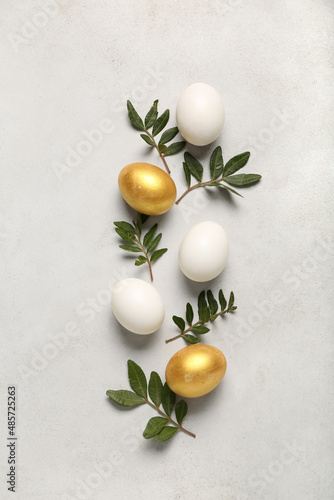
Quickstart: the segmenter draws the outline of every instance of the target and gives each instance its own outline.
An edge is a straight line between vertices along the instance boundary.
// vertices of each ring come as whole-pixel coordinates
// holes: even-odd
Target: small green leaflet
[[[182,398],[175,406],[176,400],[176,396],[166,383],[163,385],[159,375],[154,371],[151,373],[148,385],[148,395],[147,394],[147,382],[145,374],[139,365],[132,360],[128,360],[128,374],[129,382],[134,392],[127,390],[110,390],[106,391],[107,396],[117,405],[127,407],[132,407],[146,404],[159,413],[159,416],[150,418],[143,433],[144,439],[150,439],[154,437],[161,442],[167,441],[179,431],[182,431],[195,438],[195,435],[183,427],[183,422],[188,410],[188,405]],[[172,412],[175,407],[175,418],[172,417]],[[159,407],[162,404],[164,411]],[[152,402],[149,401],[148,396],[151,400]]]
[[[147,381],[144,373],[142,369],[132,360],[128,360],[128,376],[131,388],[135,391],[134,392],[143,398],[147,398]]]
[[[106,393],[110,399],[114,402],[119,405],[128,407],[135,406],[145,403],[145,400],[132,391],[124,390],[112,391],[114,390],[108,390]]]

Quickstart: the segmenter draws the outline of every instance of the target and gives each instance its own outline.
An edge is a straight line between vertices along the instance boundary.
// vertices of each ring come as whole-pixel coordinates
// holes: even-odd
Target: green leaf
[[[151,252],[156,248],[160,241],[162,236],[162,233],[160,233],[148,244],[147,248],[147,252]]]
[[[194,326],[191,331],[198,334],[204,334],[210,331],[210,329],[204,326],[200,325],[198,326]]]
[[[236,186],[243,186],[251,184],[256,182],[260,180],[262,176],[258,174],[238,174],[236,175],[227,177],[223,180],[229,184]]]
[[[199,319],[202,319],[203,312],[208,306],[205,296],[205,290],[201,291],[198,297],[198,313]]]
[[[186,401],[181,399],[177,404],[175,408],[175,411],[177,422],[180,424],[178,425],[182,425],[183,420],[185,417],[188,411],[188,406],[186,402]]]
[[[229,191],[241,197],[244,197],[241,194],[227,186],[223,184],[220,184],[218,185]]]
[[[165,153],[164,152],[164,156],[168,156],[173,155],[177,153],[182,150],[185,146],[186,145],[186,141],[179,141],[181,142],[176,142],[168,146],[168,147]]]
[[[165,248],[157,250],[152,253],[150,258],[150,262],[152,262],[156,260],[165,253],[167,252],[167,248]]]
[[[119,245],[119,249],[120,248],[126,251],[135,252],[142,252],[142,249],[136,246],[126,245]]]
[[[155,136],[163,130],[167,124],[169,120],[169,111],[167,108],[161,116],[157,118],[153,126],[152,133],[153,136]]]
[[[153,141],[152,140],[148,135],[144,134],[140,134],[141,137],[149,146],[153,147],[155,146]]]
[[[186,319],[189,325],[191,325],[193,320],[194,314],[193,309],[190,303],[187,303],[186,308]]]
[[[219,292],[218,296],[219,302],[221,306],[221,311],[224,311],[226,307],[227,303],[227,302],[224,296],[222,289],[220,289]]]
[[[208,289],[207,293],[207,297],[209,305],[211,315],[213,315],[217,312],[218,308],[218,304],[213,295],[212,291]]]
[[[170,416],[174,406],[176,397],[174,392],[171,390],[166,382],[163,386],[161,400],[162,398],[162,403],[164,410],[168,416]]]
[[[141,235],[142,225],[143,224],[148,220],[149,216],[150,215],[142,214],[138,212],[137,215],[137,225],[139,232],[140,236]]]
[[[160,433],[156,436],[156,440],[160,442],[163,442],[169,440],[177,431],[178,433],[178,429],[177,427],[165,426]]]
[[[188,187],[190,187],[191,183],[191,176],[190,171],[186,163],[187,162],[183,162],[183,168],[186,180]]]
[[[191,344],[195,344],[201,342],[201,340],[197,337],[193,335],[187,334],[186,334],[181,337],[185,340],[186,340],[187,343]]]
[[[145,126],[147,129],[151,127],[154,123],[157,117],[158,113],[157,108],[158,110],[158,100],[155,100],[152,107],[151,107],[149,111],[145,117]]]
[[[125,390],[118,390],[116,391],[112,390],[108,390],[106,393],[109,398],[115,403],[121,406],[129,407],[134,406],[136,406],[145,403],[144,399],[139,396],[135,393],[131,391]]]
[[[211,179],[217,179],[221,174],[223,170],[224,165],[223,163],[222,150],[221,146],[217,146],[211,155],[210,160],[210,171]]]
[[[228,308],[229,311],[232,307],[234,303],[234,295],[233,291],[231,291],[229,299]]]
[[[149,439],[154,437],[160,433],[161,431],[169,421],[167,418],[159,417],[152,417],[148,422],[146,427],[143,433],[143,437],[146,439]]]
[[[138,114],[130,101],[128,99],[127,103],[128,115],[131,122],[134,126],[136,128],[140,130],[144,130],[145,129],[144,124],[142,120]]]
[[[250,152],[245,152],[234,157],[227,162],[224,168],[223,173],[224,177],[228,176],[234,173],[246,165],[250,156]]]
[[[155,234],[158,227],[158,225],[156,222],[145,235],[143,241],[144,246],[146,247],[150,242],[153,238]]]
[[[162,144],[160,144],[159,146],[158,144],[158,149],[159,153],[164,154],[165,154],[165,153],[167,150],[168,149],[166,145]]]
[[[201,163],[194,157],[189,153],[187,151],[184,155],[184,159],[189,169],[191,174],[199,181],[201,181],[203,176],[203,167]]]
[[[237,306],[233,306],[233,308],[232,306],[230,310],[233,311],[237,309]]]
[[[146,257],[145,260],[138,260],[138,258],[135,262],[135,266],[140,266],[146,263]]]
[[[116,227],[115,230],[120,237],[125,241],[131,244],[135,243],[134,242],[135,236],[131,233],[125,230],[118,227]]]
[[[119,228],[127,232],[134,233],[136,229],[129,223],[124,221],[117,221],[113,223],[115,224],[114,225]]]
[[[185,329],[185,322],[183,318],[175,316],[172,317],[173,321],[176,325],[181,331],[182,333]]]
[[[208,305],[203,311],[201,315],[201,319],[203,323],[205,323],[209,321],[211,316],[210,311],[210,309]]]
[[[132,360],[128,360],[128,375],[131,388],[135,391],[135,393],[144,398],[147,398],[147,382],[146,377],[142,369]]]
[[[178,133],[179,132],[178,127],[172,127],[174,128],[167,129],[167,130],[163,132],[159,141],[159,144],[165,144],[173,139]]]
[[[161,403],[161,397],[163,385],[160,377],[157,372],[153,371],[151,374],[149,382],[148,389],[149,395],[153,403],[158,407]]]

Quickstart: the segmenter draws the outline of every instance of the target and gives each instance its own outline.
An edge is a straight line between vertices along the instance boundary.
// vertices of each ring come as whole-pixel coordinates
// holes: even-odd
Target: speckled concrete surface
[[[332,325],[334,236],[333,231],[333,51],[334,6],[331,0],[137,1],[30,0],[0,3],[1,95],[0,99],[1,215],[1,305],[0,498],[13,498],[7,490],[6,387],[15,383],[18,393],[17,500],[111,499],[250,500],[330,500],[333,496],[333,329]],[[169,252],[155,266],[155,285],[166,302],[166,322],[157,334],[144,338],[125,332],[113,319],[109,302],[110,290],[118,279],[129,276],[147,278],[146,269],[137,267],[120,252],[111,221],[132,216],[116,189],[120,167],[139,159],[161,164],[127,122],[124,104],[129,97],[143,115],[154,99],[160,98],[161,109],[171,108],[173,126],[177,98],[188,84],[198,81],[210,83],[221,93],[226,107],[225,131],[215,144],[222,144],[225,159],[246,150],[252,151],[248,171],[264,175],[260,184],[244,191],[245,199],[232,198],[222,193],[193,193],[159,221]],[[235,291],[238,313],[215,324],[204,340],[220,348],[228,359],[228,370],[222,385],[209,395],[189,402],[188,427],[197,434],[196,440],[180,434],[164,445],[142,439],[141,434],[152,413],[146,406],[127,411],[114,407],[105,396],[106,389],[127,388],[126,360],[135,359],[146,371],[157,370],[162,376],[169,357],[184,345],[181,341],[165,345],[164,339],[175,334],[170,315],[182,315],[186,301],[194,302],[202,285],[193,285],[180,274],[176,256],[181,238],[193,224],[206,220],[221,222],[229,236],[232,249],[226,270],[209,287]],[[182,153],[169,160],[180,193],[183,189]],[[212,148],[188,148],[206,164]]]

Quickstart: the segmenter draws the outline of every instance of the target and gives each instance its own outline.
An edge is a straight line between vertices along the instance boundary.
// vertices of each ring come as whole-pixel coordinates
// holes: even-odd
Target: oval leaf
[[[127,103],[128,115],[131,122],[134,126],[136,128],[140,130],[144,130],[145,129],[144,124],[142,120],[138,114],[130,101],[128,99]]]
[[[167,252],[167,248],[165,248],[157,250],[152,253],[150,258],[150,262],[152,262],[156,260],[160,257],[165,253]]]
[[[134,252],[142,252],[141,248],[137,247],[138,246],[124,245],[119,245],[119,249],[120,248],[127,251]]]
[[[221,305],[221,311],[224,311],[226,307],[227,303],[227,302],[224,296],[222,289],[220,289],[219,292],[218,296],[220,305]]]
[[[246,152],[241,154],[237,155],[228,161],[225,166],[223,173],[224,177],[228,176],[234,173],[246,165],[250,156],[250,152]]]
[[[161,116],[157,118],[153,126],[152,133],[153,136],[155,136],[164,129],[167,124],[169,120],[169,111],[167,108]]]
[[[187,303],[186,308],[186,319],[189,325],[191,325],[193,321],[194,314],[193,309],[190,303]]]
[[[158,227],[158,225],[156,222],[145,235],[143,241],[144,246],[147,246],[153,238]]]
[[[143,433],[143,437],[146,439],[149,439],[154,437],[160,433],[161,431],[169,421],[167,418],[159,417],[152,417],[148,422],[146,427]]]
[[[230,310],[234,304],[234,295],[233,291],[231,291],[229,299],[228,308],[228,310]]]
[[[177,404],[175,408],[175,412],[177,421],[181,426],[182,424],[182,422],[188,411],[188,406],[185,400],[180,400]]]
[[[223,163],[222,150],[221,146],[217,146],[211,155],[210,160],[210,171],[211,179],[217,179],[221,174],[223,170]]]
[[[152,140],[148,135],[144,134],[140,134],[141,137],[149,146],[153,147],[155,146],[153,141]]]
[[[164,156],[168,156],[173,155],[177,153],[182,150],[185,146],[186,145],[186,141],[179,141],[181,142],[176,142],[168,146],[167,150],[165,151]]]
[[[119,228],[131,233],[135,232],[135,228],[129,223],[124,221],[117,221],[113,223],[115,224],[114,225]]]
[[[183,168],[186,180],[188,187],[190,187],[191,183],[191,176],[190,171],[186,163],[187,162],[183,162]]]
[[[191,174],[199,181],[201,181],[203,176],[203,167],[201,163],[194,157],[189,153],[187,151],[184,155],[184,157],[185,161],[189,169]]]
[[[181,331],[181,332],[185,330],[185,322],[183,318],[175,316],[172,317],[173,321]]]
[[[208,289],[207,293],[207,297],[209,305],[211,315],[213,315],[217,312],[218,308],[218,304],[213,295],[212,291]]]
[[[146,377],[142,369],[132,360],[128,360],[128,375],[131,388],[135,391],[135,393],[144,398],[147,398],[147,382]]]
[[[204,326],[200,325],[198,326],[194,326],[191,331],[198,334],[204,334],[210,331],[210,329]]]
[[[187,343],[191,344],[195,344],[201,342],[200,338],[197,337],[193,335],[187,334],[186,334],[181,337],[185,340],[186,340]]]
[[[229,187],[223,184],[220,184],[220,186],[233,193],[234,194],[239,195],[237,196],[244,197],[241,194]]]
[[[166,382],[163,387],[162,392],[162,403],[164,410],[168,416],[170,416],[174,406],[176,397],[174,392],[170,389]]]
[[[115,230],[120,237],[125,241],[131,244],[133,243],[135,238],[134,234],[123,229],[119,227],[116,227]]]
[[[199,294],[198,299],[198,315],[200,320],[202,320],[202,318],[204,310],[208,307],[205,296],[205,292],[204,290]]]
[[[160,241],[162,236],[162,233],[160,233],[148,244],[147,248],[147,252],[151,252],[156,248]]]
[[[129,407],[139,405],[145,403],[144,399],[135,393],[131,391],[125,390],[118,390],[116,391],[112,390],[108,390],[106,393],[109,398],[115,403],[121,406]]]
[[[159,141],[159,144],[165,144],[173,139],[178,133],[178,127],[172,127],[174,128],[167,129],[167,130],[163,132]]]
[[[158,114],[157,110],[158,106],[158,100],[155,100],[152,107],[151,107],[149,111],[145,117],[145,126],[147,129],[151,127],[154,123],[156,119]]]
[[[225,178],[225,182],[232,185],[237,186],[245,186],[256,182],[260,180],[261,179],[261,175],[257,174],[240,174],[228,177]]]
[[[163,385],[160,377],[157,372],[153,371],[151,374],[149,383],[148,388],[149,395],[153,403],[158,407],[161,403],[161,397]]]
[[[167,426],[162,429],[162,431],[156,436],[156,440],[160,442],[166,441],[170,439],[177,431],[178,433],[178,428],[176,427]]]

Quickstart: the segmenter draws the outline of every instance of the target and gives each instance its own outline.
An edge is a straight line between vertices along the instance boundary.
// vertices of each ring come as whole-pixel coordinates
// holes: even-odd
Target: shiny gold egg
[[[171,390],[182,397],[193,398],[205,395],[214,389],[220,382],[224,376],[226,371],[226,360],[224,355],[218,348],[208,345],[195,344],[184,348],[177,352],[169,361],[166,368],[166,381]]]
[[[119,175],[118,182],[120,191],[125,201],[138,212],[149,215],[159,215],[168,211],[174,204],[176,197],[176,187],[174,182],[170,176],[161,169],[153,165],[146,163],[132,163],[123,168]]]

